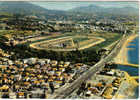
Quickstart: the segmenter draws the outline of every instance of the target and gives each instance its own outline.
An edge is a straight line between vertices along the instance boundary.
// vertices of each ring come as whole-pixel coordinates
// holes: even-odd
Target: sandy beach
[[[118,63],[119,64],[128,64],[128,52],[129,48],[127,48],[127,47],[131,41],[135,39],[137,36],[138,38],[138,34],[134,34],[128,37],[128,38],[123,45],[123,46],[120,51],[118,55],[114,58],[114,62]]]

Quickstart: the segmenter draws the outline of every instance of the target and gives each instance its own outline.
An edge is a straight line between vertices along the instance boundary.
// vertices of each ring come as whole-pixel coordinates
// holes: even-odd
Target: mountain
[[[64,15],[65,13],[66,12],[55,10],[49,10],[36,5],[32,4],[28,2],[20,1],[13,1],[15,2],[11,1],[13,2],[7,1],[3,1],[5,2],[1,2],[0,5],[0,13],[1,13],[5,12],[3,13],[18,14],[29,15],[44,16],[48,16],[46,15],[50,16],[48,15],[52,16],[59,15]]]
[[[107,17],[110,16],[110,18],[113,14],[113,17],[116,17],[120,15],[126,15],[124,16],[133,15],[137,15],[138,17],[138,9],[131,7],[126,7],[120,8],[114,7],[106,8],[99,6],[95,5],[83,6],[75,8],[72,9],[67,11],[53,10],[46,9],[37,5],[35,5],[29,2],[21,1],[2,1],[4,2],[0,2],[0,14],[4,13],[15,14],[27,15],[36,16],[39,18],[54,20],[60,20],[72,18],[72,19],[81,20],[85,19],[85,16],[87,16],[89,17],[94,14],[96,17],[96,15],[100,18],[104,18],[106,15]],[[82,16],[82,18],[77,17],[77,14],[79,14],[79,12]]]
[[[70,11],[69,9],[69,12],[82,13],[88,13],[92,14],[90,13],[97,14],[106,14],[121,15],[138,15],[138,11],[139,12],[137,8],[131,7],[129,6],[121,8],[115,7],[105,8],[100,6],[94,5],[91,5],[87,6],[83,6],[71,9]]]

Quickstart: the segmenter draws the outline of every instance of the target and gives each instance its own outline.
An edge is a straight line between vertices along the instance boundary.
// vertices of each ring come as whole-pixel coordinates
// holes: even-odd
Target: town
[[[18,60],[14,62],[13,62],[9,60],[1,61],[0,70],[1,71],[0,78],[0,83],[1,85],[0,90],[2,95],[0,96],[3,98],[13,98],[11,99],[18,98],[47,98],[56,91],[60,90],[70,84],[89,69],[91,67],[80,63],[74,64],[74,65],[69,62],[60,61],[60,62],[48,59],[27,58],[29,59]],[[84,98],[88,97],[93,98],[103,98],[110,99],[114,97],[116,97],[121,94],[118,93],[120,86],[122,87],[126,85],[133,84],[136,86],[139,84],[135,81],[136,80],[129,82],[126,83],[126,81],[132,80],[129,75],[125,72],[113,69],[110,69],[110,64],[106,64],[105,68],[103,70],[96,73],[96,77],[94,77],[87,81],[87,83],[86,83],[82,83],[81,86],[77,92],[73,92],[72,96],[69,98],[75,98],[76,93],[78,97],[79,94],[79,98],[85,96]],[[86,89],[86,84],[87,84],[87,88]],[[125,87],[124,90],[122,91],[125,91]]]
[[[48,59],[42,59],[32,58],[28,58],[30,59],[25,59],[13,62],[8,60],[4,61],[1,62],[4,62],[0,65],[1,75],[1,87],[0,87],[2,95],[2,98],[42,98],[46,98],[48,95],[53,93],[55,89],[57,89],[67,84],[73,83],[72,82],[89,68],[89,66],[82,64],[79,63],[74,65],[71,65],[70,62],[65,62],[61,61],[59,62]],[[31,93],[27,93],[27,91],[29,92]],[[51,85],[52,83],[52,87]]]
[[[128,51],[133,51],[136,45],[133,40],[137,39],[139,30],[138,26],[139,22],[138,10],[136,7],[132,7],[128,5],[120,7],[103,7],[98,4],[89,5],[86,1],[87,6],[76,6],[75,8],[64,11],[63,9],[61,10],[52,10],[48,8],[44,8],[40,3],[36,4],[36,2],[0,2],[0,98],[21,99],[30,99],[34,98],[47,99],[115,99],[138,98],[138,94],[137,90],[139,85],[138,77],[138,63],[133,63],[129,61],[132,56]],[[48,1],[43,3],[47,5]],[[133,58],[133,60],[138,61]]]

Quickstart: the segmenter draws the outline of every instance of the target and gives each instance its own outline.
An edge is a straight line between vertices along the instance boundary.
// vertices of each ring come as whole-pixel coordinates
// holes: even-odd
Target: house
[[[45,59],[46,63],[49,64],[50,63],[50,59]]]
[[[62,67],[58,69],[62,72],[66,71],[65,70],[65,69],[66,68]]]
[[[38,63],[42,66],[46,64],[46,63],[43,59],[39,59],[37,63]]]
[[[30,58],[28,59],[27,60],[27,64],[31,65],[36,63],[37,59],[35,58]]]
[[[114,72],[112,71],[108,71],[110,72],[105,72],[110,75],[114,75]]]
[[[54,60],[53,60],[50,62],[52,66],[56,66],[58,62]]]
[[[65,62],[64,65],[64,67],[66,67],[70,65],[70,62]]]

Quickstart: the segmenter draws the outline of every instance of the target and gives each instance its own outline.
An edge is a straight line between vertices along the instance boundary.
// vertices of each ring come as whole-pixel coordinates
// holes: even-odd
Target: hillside
[[[68,11],[70,12],[81,13],[85,13],[89,14],[87,13],[92,14],[90,13],[97,14],[106,14],[121,15],[138,15],[138,10],[139,9],[135,8],[129,6],[121,8],[113,7],[114,8],[110,7],[112,8],[106,8],[99,6],[94,5],[91,5],[87,6],[83,6],[71,9],[71,10]]]
[[[122,8],[114,7],[106,8],[99,6],[95,5],[83,6],[75,8],[72,9],[67,11],[53,10],[46,9],[37,5],[35,5],[29,2],[21,1],[16,1],[12,2],[8,1],[3,1],[5,2],[0,2],[0,14],[3,13],[15,14],[28,15],[36,16],[40,18],[42,18],[54,20],[60,20],[72,18],[72,19],[81,20],[75,15],[79,14],[83,15],[82,20],[85,18],[85,15],[89,16],[94,14],[95,16],[103,18],[106,16],[110,16],[110,15],[114,17],[125,15],[126,16],[138,16],[138,9],[131,7],[127,6]]]
[[[3,13],[17,14],[28,15],[34,15],[39,17],[42,16],[46,16],[44,17],[48,16],[47,17],[51,16],[50,17],[54,16],[55,18],[55,15],[60,16],[58,15],[63,15],[64,13],[63,11],[51,10],[46,9],[36,5],[32,4],[28,2],[18,1],[16,1],[12,2],[9,1],[5,2],[1,2],[0,5],[0,12]]]

